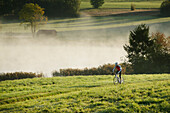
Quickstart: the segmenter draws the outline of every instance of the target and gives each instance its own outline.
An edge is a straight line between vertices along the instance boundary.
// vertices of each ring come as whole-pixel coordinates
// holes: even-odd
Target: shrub
[[[134,4],[131,4],[131,11],[134,11],[136,9]]]
[[[89,68],[79,69],[70,69],[72,68],[64,69],[60,69],[60,72],[56,71],[53,72],[53,76],[66,76],[81,75],[111,75],[112,73],[113,67],[114,69],[114,64],[105,64],[105,65],[97,67],[98,68],[91,68],[87,69]],[[132,72],[131,65],[123,63],[124,64],[119,64],[121,65],[123,69],[122,70],[122,74],[130,74]]]
[[[66,14],[66,15],[75,16],[77,16],[79,14],[80,6],[81,1],[79,0],[64,0],[64,7],[65,5],[64,10]]]
[[[161,4],[160,11],[161,15],[164,16],[170,16],[170,1],[165,1]]]
[[[104,4],[104,0],[90,0],[91,5],[95,8],[99,8],[100,7]]]
[[[31,73],[25,72],[16,72],[12,73],[0,73],[0,81],[9,80],[19,79],[30,78],[38,77],[42,77],[44,75],[42,73],[38,74],[30,72]]]

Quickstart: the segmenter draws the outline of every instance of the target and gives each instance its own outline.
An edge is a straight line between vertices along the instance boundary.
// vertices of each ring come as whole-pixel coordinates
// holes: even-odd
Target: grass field
[[[125,27],[134,25],[138,25],[142,23],[149,24],[161,23],[166,22],[170,22],[170,17],[163,17],[151,16],[148,15],[144,16],[118,16],[114,17],[110,16],[106,17],[87,17],[75,18],[61,19],[49,20],[47,24],[40,27],[42,29],[54,29],[57,31],[71,31],[86,30],[90,30],[103,29],[121,27]],[[31,32],[30,28],[24,29],[24,26],[20,25],[20,23],[5,23],[0,25],[2,27],[0,31],[2,33],[7,33],[11,32],[18,33],[22,33],[26,32],[29,33]]]
[[[114,8],[112,9],[117,8],[121,9],[119,10],[124,9],[129,9],[130,11],[131,4],[134,4],[137,9],[149,9],[156,8],[160,8],[160,6],[162,2],[163,1],[148,1],[134,2],[135,1],[131,2],[116,2],[112,1],[114,2],[108,1],[109,2],[105,1],[104,5],[101,7],[99,8]],[[81,2],[81,10],[86,9],[92,8],[92,4],[91,6],[90,2]]]
[[[83,112],[111,113],[112,112],[130,112],[128,113],[137,112],[170,112],[170,74],[158,74],[156,75],[124,75],[125,82],[124,84],[114,85],[112,81],[113,76],[109,75],[108,76],[104,75],[98,76],[83,76],[63,77],[43,78],[25,79],[21,80],[5,81],[0,82],[0,113],[13,112],[26,112],[30,113],[37,112]]]

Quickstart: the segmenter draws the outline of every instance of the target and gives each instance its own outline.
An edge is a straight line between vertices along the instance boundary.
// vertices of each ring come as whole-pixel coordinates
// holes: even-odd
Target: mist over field
[[[107,63],[112,63],[120,60],[120,56],[124,56],[124,52],[122,48],[122,41],[119,45],[112,44],[111,42],[114,42],[113,40],[110,42],[85,39],[87,40],[77,40],[77,39],[64,41],[64,40],[50,38],[48,39],[42,38],[34,39],[22,38],[24,39],[17,38],[15,39],[1,39],[0,44],[0,51],[4,54],[0,54],[0,58],[1,62],[0,69],[1,72],[17,71],[21,71],[42,72],[49,75],[53,70],[58,70],[62,68],[77,68],[94,67]]]
[[[125,58],[126,53],[123,48],[123,44],[128,43],[129,32],[135,28],[135,26],[131,26],[129,27],[123,27],[106,29],[92,30],[68,31],[58,32],[57,37],[55,38],[46,37],[32,38],[30,34],[25,35],[25,34],[7,36],[1,34],[0,43],[0,72],[13,72],[20,71],[44,73],[44,75],[50,77],[52,71],[61,69],[66,68],[74,68],[97,67],[104,64],[117,62],[122,62],[121,58]],[[170,36],[170,30],[167,23],[162,24],[156,24],[150,25],[150,33],[159,31],[165,33],[166,36]]]

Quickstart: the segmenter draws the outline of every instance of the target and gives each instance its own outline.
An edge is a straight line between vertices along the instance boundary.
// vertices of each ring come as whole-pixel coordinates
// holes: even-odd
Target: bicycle
[[[115,84],[120,83],[120,84],[124,83],[124,80],[122,76],[121,75],[121,80],[120,82],[120,77],[116,76],[118,75],[116,73],[115,76],[113,79],[113,83]]]

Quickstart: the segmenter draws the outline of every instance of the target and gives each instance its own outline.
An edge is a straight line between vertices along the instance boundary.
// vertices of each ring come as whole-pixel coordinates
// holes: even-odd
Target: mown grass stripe
[[[151,24],[165,22],[170,22],[170,17],[164,18],[158,18],[150,16],[142,17],[139,16],[135,17],[112,17],[114,18],[110,17],[89,19],[89,18],[85,20],[79,21],[76,20],[80,20],[78,19],[74,19],[75,21],[70,23],[60,23],[59,21],[61,20],[57,20],[59,23],[60,24],[53,24],[52,25],[53,19],[51,23],[51,20],[48,22],[52,24],[47,24],[39,27],[42,29],[54,29],[58,31],[71,31],[84,30],[88,30],[105,29],[109,28],[124,27],[136,25],[143,23],[147,24]],[[30,28],[26,29],[24,29],[24,27],[19,25],[19,22],[18,24],[14,23],[16,24],[3,24],[2,28],[1,33],[14,32],[16,33],[19,32],[25,33],[30,32]],[[70,19],[66,19],[66,22],[70,21]]]
[[[149,81],[144,83],[142,81],[139,83],[135,83],[123,85],[119,85],[119,87],[111,85],[106,85],[102,87],[97,87],[85,90],[72,92],[62,94],[58,95],[54,95],[46,97],[42,97],[27,101],[20,102],[14,103],[9,104],[0,106],[0,111],[4,111],[4,109],[7,113],[8,109],[10,112],[11,110],[15,111],[19,109],[19,105],[21,108],[28,109],[32,109],[36,110],[38,108],[36,107],[41,108],[43,102],[44,107],[49,105],[52,106],[56,106],[60,104],[58,103],[63,103],[62,106],[59,106],[62,108],[67,106],[63,106],[65,105],[69,105],[72,103],[81,102],[79,103],[83,106],[82,102],[88,104],[83,107],[85,107],[85,109],[90,108],[91,110],[96,109],[97,109],[96,102],[100,103],[99,101],[101,101],[101,105],[103,105],[104,108],[112,107],[113,105],[118,106],[120,107],[119,103],[123,104],[124,103],[129,104],[129,106],[131,102],[133,103],[137,103],[143,105],[148,105],[148,103],[153,104],[163,103],[165,100],[164,101],[161,99],[163,96],[164,95],[160,96],[159,95],[160,99],[154,98],[156,97],[148,98],[147,95],[149,94],[148,91],[151,91],[157,87],[160,89],[166,87],[167,85],[170,81],[169,80],[167,81],[152,81],[154,82]],[[143,100],[136,98],[135,99],[135,94],[137,97],[137,93],[139,98],[140,96],[144,97],[144,100]],[[133,100],[135,101],[128,102],[129,99]],[[152,90],[146,90],[150,88]],[[126,99],[122,99],[125,97],[126,97]],[[67,103],[65,103],[63,102],[67,101]],[[91,100],[92,98],[93,100],[93,101]],[[139,95],[138,93],[139,91]]]
[[[152,19],[157,19],[153,17],[146,17],[148,18],[144,17],[139,17],[137,18],[122,19],[118,20],[119,19],[114,20],[116,19],[112,19],[108,20],[107,18],[102,20],[90,20],[87,22],[88,21],[84,22],[80,22],[68,23],[68,26],[65,27],[69,28],[74,27],[79,27],[94,26],[104,26],[108,24],[110,25],[117,24],[130,23],[128,22],[138,21]],[[60,25],[57,27],[60,28],[59,26],[63,26],[62,27],[64,26]]]
[[[158,19],[145,20],[134,22],[128,22],[117,24],[104,25],[98,26],[90,26],[86,27],[84,26],[80,27],[68,28],[55,28],[59,31],[70,31],[85,30],[90,30],[105,29],[118,27],[122,27],[133,26],[138,25],[143,23],[147,24],[151,24],[165,22],[169,22],[170,20],[170,18],[160,18]]]

